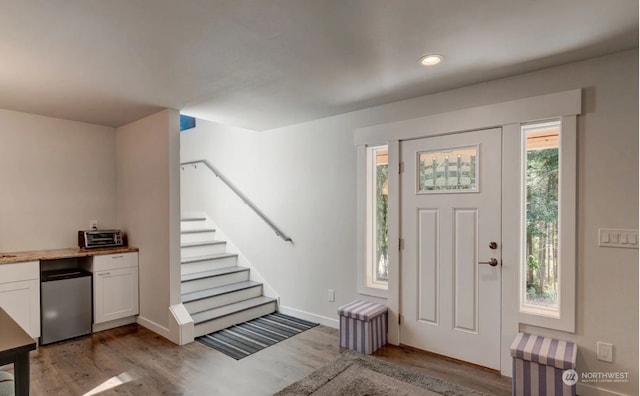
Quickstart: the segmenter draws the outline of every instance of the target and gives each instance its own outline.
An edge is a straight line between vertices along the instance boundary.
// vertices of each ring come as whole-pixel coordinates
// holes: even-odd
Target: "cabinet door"
[[[138,303],[138,267],[133,267],[94,272],[94,323],[102,323],[139,314]]]
[[[0,305],[31,337],[36,338],[40,336],[40,283],[36,278],[31,280],[3,283],[0,284]]]

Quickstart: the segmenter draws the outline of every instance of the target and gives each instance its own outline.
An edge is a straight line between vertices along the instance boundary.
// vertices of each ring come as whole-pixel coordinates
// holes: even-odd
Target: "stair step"
[[[197,272],[193,273],[185,274],[181,276],[181,282],[186,282],[195,281],[206,278],[211,277],[215,277],[233,273],[249,271],[249,268],[237,266],[228,267],[206,271]]]
[[[228,267],[205,271],[183,274],[181,277],[181,293],[188,293],[213,288],[244,281],[249,280],[249,268],[236,266]]]
[[[226,241],[208,240],[204,241],[200,241],[190,242],[181,243],[181,257],[182,259],[213,254],[217,254],[226,252]]]
[[[181,298],[183,303],[190,302],[217,296],[230,293],[232,292],[249,288],[261,286],[262,284],[258,282],[248,280],[244,281],[226,285],[201,291],[194,292],[182,294]]]
[[[216,288],[189,293],[182,296],[182,301],[187,310],[190,314],[194,314],[235,303],[262,296],[262,284],[257,282],[249,281],[244,281],[234,284],[226,285]]]
[[[215,232],[216,230],[212,228],[196,228],[198,229],[181,230],[181,234],[187,234],[200,233]]]
[[[181,247],[184,248],[194,247],[210,245],[222,244],[226,244],[226,241],[212,240],[208,240],[204,241],[200,241],[190,242],[181,243]]]
[[[211,229],[213,226],[208,223],[206,219],[202,218],[203,219],[190,219],[186,221],[182,220],[180,224],[180,228],[182,232],[195,230],[195,231],[207,229]]]
[[[181,260],[181,264],[186,264],[200,262],[204,261],[215,260],[232,257],[237,257],[237,254],[231,253],[218,253],[220,254],[215,254],[199,256],[188,258]]]
[[[218,253],[220,254],[215,254],[185,258],[181,260],[181,274],[185,274],[212,270],[222,268],[236,266],[238,254],[224,253]]]
[[[199,324],[203,322],[219,318],[233,314],[244,310],[271,303],[277,301],[273,298],[262,296],[247,300],[210,310],[192,315],[195,324]]]
[[[207,241],[215,239],[215,229],[211,228],[200,228],[196,229],[181,229],[181,243],[189,243]]]
[[[263,316],[276,311],[277,307],[276,299],[262,296],[238,302],[191,315],[195,325],[194,336],[196,337],[211,333],[231,326],[240,323]]]
[[[204,217],[183,217],[182,216],[181,221],[185,222],[200,221],[206,221],[206,218]]]

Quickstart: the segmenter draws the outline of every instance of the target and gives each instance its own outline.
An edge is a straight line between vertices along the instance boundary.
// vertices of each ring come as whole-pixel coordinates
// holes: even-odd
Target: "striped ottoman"
[[[519,395],[575,396],[578,376],[574,370],[576,365],[577,347],[574,343],[523,333],[519,333],[511,345],[511,354],[513,361],[512,395]]]
[[[14,376],[9,373],[4,371],[0,371],[0,396],[14,396]]]
[[[379,348],[387,343],[387,313],[388,309],[385,305],[358,300],[343,306],[338,309],[338,313],[340,317],[340,346],[347,348],[366,354],[370,354],[374,352]]]

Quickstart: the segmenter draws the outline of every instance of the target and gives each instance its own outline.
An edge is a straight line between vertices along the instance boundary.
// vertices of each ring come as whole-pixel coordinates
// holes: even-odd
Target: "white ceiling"
[[[0,108],[10,109],[118,127],[167,107],[220,123],[258,130],[264,130],[409,98],[600,55],[638,47],[638,0],[178,0],[0,0]],[[445,55],[445,62],[434,68],[423,68],[415,62],[421,55],[433,52]]]

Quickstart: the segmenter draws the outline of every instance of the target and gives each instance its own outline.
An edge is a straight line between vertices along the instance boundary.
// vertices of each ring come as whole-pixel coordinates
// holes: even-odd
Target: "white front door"
[[[401,159],[404,171],[401,177],[401,236],[405,242],[401,254],[401,314],[400,340],[403,344],[494,369],[500,370],[501,287],[501,129],[497,128],[401,142]]]

